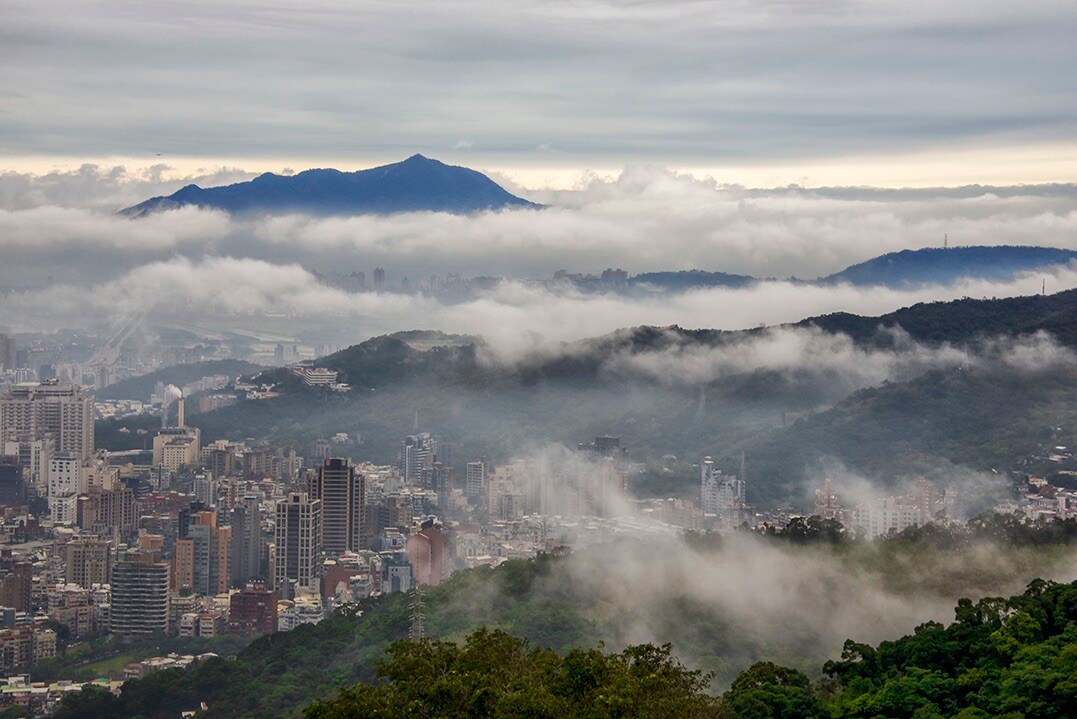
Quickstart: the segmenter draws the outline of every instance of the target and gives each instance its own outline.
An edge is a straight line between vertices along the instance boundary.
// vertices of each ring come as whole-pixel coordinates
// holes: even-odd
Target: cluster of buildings
[[[1005,501],[995,507],[996,512],[1008,514],[1019,514],[1030,520],[1063,520],[1077,518],[1077,448],[1052,443],[1035,456],[1027,458],[1024,463],[1026,469],[1017,475],[1023,479],[1018,483],[1016,497]]]
[[[707,528],[730,530],[746,522],[754,526],[755,515],[754,510],[746,501],[746,463],[742,455],[742,468],[740,476],[723,474],[722,470],[717,468],[711,457],[705,457],[701,464],[701,497],[700,506]]]
[[[78,386],[55,380],[14,385],[0,399],[0,612],[0,668],[11,674],[28,670],[57,652],[56,622],[75,642],[108,633],[118,637],[260,635],[319,621],[335,607],[379,592],[408,591],[418,583],[435,585],[447,577],[455,565],[451,530],[439,520],[440,498],[451,495],[451,445],[425,433],[405,438],[397,466],[377,467],[330,455],[339,442],[319,442],[310,460],[266,446],[220,441],[203,445],[199,430],[186,424],[184,396],[175,399],[147,453],[94,452],[93,399]],[[138,671],[183,664],[182,656],[144,665]]]
[[[578,445],[565,462],[534,458],[495,466],[484,460],[469,462],[458,484],[451,443],[427,432],[403,437],[397,461],[388,467],[362,463],[334,454],[349,437],[316,442],[307,458],[267,446],[224,441],[204,444],[199,429],[186,425],[184,396],[174,398],[147,452],[111,453],[94,450],[92,399],[78,386],[54,380],[13,386],[0,399],[0,542],[0,668],[14,676],[57,653],[56,624],[75,642],[111,633],[116,638],[257,636],[319,621],[336,608],[375,594],[437,585],[457,569],[531,556],[563,544],[588,544],[617,533],[675,532],[666,519],[698,522],[699,516],[667,502],[648,507],[626,499],[626,481],[632,467],[618,438],[603,437]],[[161,657],[127,669],[132,676],[189,662],[187,657]]]
[[[849,531],[856,535],[875,537],[902,530],[912,526],[921,526],[946,520],[956,500],[956,495],[951,489],[941,493],[934,483],[923,477],[919,477],[913,483],[908,493],[897,495],[877,495],[850,506],[844,506],[830,479],[825,479],[820,489],[815,492],[814,514],[823,518],[837,520]]]
[[[1033,521],[1047,521],[1072,519],[1077,518],[1077,481],[1077,471],[1064,471],[1059,473],[1068,480],[1065,485],[1054,483],[1049,479],[1038,477],[1029,477],[1017,498],[1008,500],[995,506],[995,511],[1004,514],[1019,514]]]
[[[73,330],[63,330],[47,337],[36,335],[19,345],[11,335],[0,334],[0,394],[15,384],[51,380],[93,388],[99,390],[126,379],[142,375],[163,367],[230,357],[231,351],[219,342],[209,341],[190,347],[142,342],[137,331],[141,318],[134,317],[121,324],[112,337],[104,338],[85,335]]]

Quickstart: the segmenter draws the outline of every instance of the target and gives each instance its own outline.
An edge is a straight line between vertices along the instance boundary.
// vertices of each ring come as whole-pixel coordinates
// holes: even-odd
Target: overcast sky
[[[183,172],[237,165],[249,171],[327,165],[353,169],[422,153],[452,162],[503,173],[529,186],[569,186],[582,170],[610,173],[643,162],[756,186],[788,183],[902,185],[1067,181],[1077,160],[1077,95],[1072,88],[1077,59],[1077,5],[1071,0],[900,0],[578,2],[443,0],[435,2],[51,2],[7,0],[0,7],[0,168],[39,172],[94,161],[119,161],[131,168],[163,161]]]

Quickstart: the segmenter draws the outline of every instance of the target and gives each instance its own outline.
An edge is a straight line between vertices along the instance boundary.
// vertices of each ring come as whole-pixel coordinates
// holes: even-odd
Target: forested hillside
[[[314,439],[345,431],[363,442],[342,449],[361,460],[394,461],[401,437],[418,425],[453,442],[458,463],[482,456],[503,462],[551,441],[571,446],[599,434],[619,435],[634,459],[657,465],[666,454],[694,464],[704,455],[716,455],[725,471],[737,471],[742,450],[748,455],[751,500],[762,507],[794,498],[821,459],[832,458],[883,483],[913,472],[926,473],[956,463],[983,470],[1006,469],[1036,448],[1053,427],[1076,426],[1074,356],[1062,347],[1077,345],[1077,290],[1050,296],[926,303],[874,318],[843,314],[816,317],[790,326],[734,332],[641,327],[581,342],[519,362],[496,361],[480,343],[431,346],[431,338],[404,334],[375,338],[325,358],[321,363],[338,370],[353,389],[344,395],[307,388],[285,369],[263,373],[261,381],[276,383],[283,396],[267,401],[249,401],[192,419],[208,438],[266,438],[304,453]],[[651,490],[692,496],[694,481],[674,486],[664,479]],[[768,365],[769,356],[802,353],[789,365]]]

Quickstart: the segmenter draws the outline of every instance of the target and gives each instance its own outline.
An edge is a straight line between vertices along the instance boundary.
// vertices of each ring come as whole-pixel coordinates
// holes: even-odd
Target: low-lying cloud
[[[848,190],[844,192],[798,188],[750,190],[653,167],[631,167],[613,179],[589,177],[573,192],[518,191],[549,206],[543,211],[506,211],[460,216],[432,213],[327,218],[297,215],[240,221],[218,212],[189,209],[132,221],[111,214],[117,209],[192,181],[213,185],[246,178],[247,172],[227,169],[172,180],[161,167],[140,171],[86,168],[73,173],[35,176],[0,174],[0,251],[7,260],[0,269],[0,287],[9,289],[42,279],[46,273],[62,281],[115,278],[139,264],[180,255],[196,260],[206,256],[234,256],[317,269],[370,272],[376,267],[385,267],[391,287],[407,276],[414,282],[435,274],[489,275],[513,278],[547,278],[557,269],[586,273],[619,266],[633,273],[694,268],[767,277],[816,277],[889,251],[941,245],[945,234],[952,245],[1044,245],[1077,250],[1077,190],[1065,186],[983,189],[976,192]]]
[[[208,185],[246,178],[240,170],[208,171],[201,177],[173,177],[165,166],[133,171],[85,167],[76,172],[34,176],[6,173],[0,177],[0,302],[9,329],[43,329],[169,307],[186,309],[199,321],[225,330],[235,314],[302,316],[310,324],[332,324],[342,343],[401,329],[435,329],[485,336],[493,362],[513,362],[534,351],[562,351],[559,344],[639,325],[736,329],[781,323],[840,310],[877,315],[920,301],[1033,294],[1045,277],[1050,292],[1077,287],[1077,269],[1061,266],[1003,281],[965,280],[953,285],[898,289],[812,285],[786,280],[654,296],[582,292],[568,285],[553,287],[522,278],[548,278],[557,267],[581,272],[621,266],[632,272],[697,268],[773,277],[822,275],[889,250],[937,245],[945,232],[953,244],[1037,244],[1077,248],[1077,192],[1065,185],[976,191],[746,190],[656,168],[630,168],[614,179],[586,178],[575,192],[531,192],[529,196],[550,205],[543,211],[510,211],[461,216],[433,213],[335,218],[288,216],[236,221],[225,213],[188,208],[131,221],[111,214],[118,207],[193,180]],[[423,294],[343,292],[318,283],[314,270],[371,271],[385,267],[392,288],[407,274],[415,285],[431,274],[493,275],[508,278],[494,288],[449,302]],[[740,365],[792,363],[809,356],[866,360],[857,372],[869,379],[892,373],[872,358],[848,358],[848,348],[821,345],[821,337],[763,337],[748,354],[764,352],[769,359],[758,361],[729,350],[721,358],[683,354],[675,358],[681,371],[693,377],[734,370]],[[666,372],[658,363],[671,358],[636,358],[634,371]]]
[[[929,286],[912,289],[861,288],[848,285],[817,286],[785,281],[763,282],[744,288],[712,288],[665,296],[643,297],[579,292],[571,288],[551,289],[519,282],[505,282],[464,302],[448,303],[426,295],[394,293],[351,293],[328,287],[301,266],[247,258],[209,257],[197,260],[181,257],[144,264],[113,280],[96,284],[61,283],[38,291],[9,294],[0,299],[7,326],[15,330],[45,328],[178,307],[208,328],[227,329],[237,316],[289,315],[339,325],[343,341],[355,341],[377,334],[418,327],[485,337],[490,362],[516,362],[537,352],[554,353],[565,351],[561,344],[600,335],[625,327],[644,325],[731,330],[798,321],[804,317],[849,310],[866,315],[881,314],[919,302],[971,297],[1001,297],[1031,294],[1040,287],[1041,274],[1019,276],[1010,281],[967,280],[952,286]],[[950,348],[927,359],[915,347],[898,341],[898,360],[888,356],[851,356],[852,349],[835,339],[809,333],[763,333],[752,345],[723,348],[717,356],[706,350],[690,349],[632,359],[623,368],[650,374],[667,373],[661,363],[673,361],[691,377],[712,378],[750,366],[791,367],[806,360],[829,365],[865,362],[858,371],[868,377],[890,374],[893,362],[953,361],[957,349]],[[1077,269],[1058,267],[1047,275],[1051,289],[1077,288]],[[1043,345],[1022,348],[1012,361],[1055,361],[1043,353],[1056,351]]]

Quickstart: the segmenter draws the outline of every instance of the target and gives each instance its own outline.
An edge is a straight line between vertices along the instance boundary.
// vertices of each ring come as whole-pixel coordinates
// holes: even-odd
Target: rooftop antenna
[[[1043,278],[1042,281],[1041,291],[1041,295],[1045,295],[1045,278]]]
[[[419,414],[417,408],[414,413],[413,426],[413,431],[418,433],[419,427]]]
[[[949,248],[948,247],[948,233],[944,233],[944,250]]]
[[[421,588],[421,584],[416,580],[413,593],[410,638],[413,641],[419,641],[423,636],[423,624]]]

